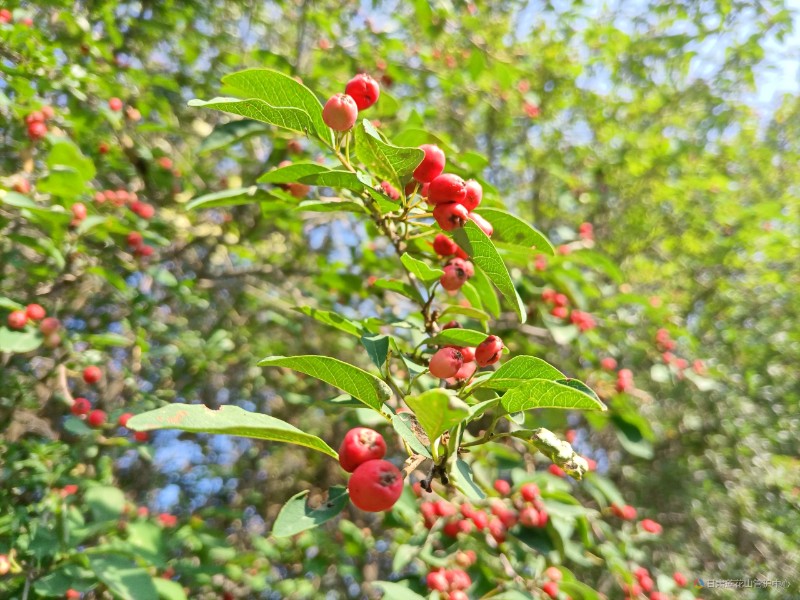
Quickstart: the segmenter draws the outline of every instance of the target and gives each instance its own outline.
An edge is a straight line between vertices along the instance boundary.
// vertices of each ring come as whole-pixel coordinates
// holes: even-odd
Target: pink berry
[[[552,598],[557,598],[559,591],[558,584],[552,581],[548,581],[542,585],[542,591],[546,594]]]
[[[418,165],[413,174],[413,178],[417,181],[424,184],[430,183],[440,175],[442,174],[446,161],[444,152],[438,146],[430,144],[425,144],[419,147],[425,154],[422,162]]]
[[[358,115],[358,108],[354,99],[346,94],[336,94],[329,99],[325,105],[322,112],[323,120],[331,129],[341,132],[350,130],[356,122]]]
[[[445,290],[452,291],[457,291],[468,279],[467,273],[461,265],[449,264],[444,267],[444,272],[440,279],[440,283]]]
[[[346,94],[352,97],[359,111],[365,110],[376,103],[380,95],[380,88],[378,83],[370,76],[366,74],[358,74],[347,83],[345,90]]]
[[[37,321],[43,319],[46,315],[46,311],[41,305],[37,304],[29,304],[26,308],[26,313],[27,317],[31,320]]]
[[[547,470],[553,475],[562,478],[567,476],[566,472],[562,468],[555,464],[550,464]]]
[[[502,496],[507,496],[511,491],[511,487],[509,482],[501,479],[494,480],[493,488]]]
[[[23,329],[26,325],[28,321],[28,317],[25,310],[15,310],[9,314],[7,319],[8,327],[12,329],[19,330]]]
[[[59,330],[60,326],[60,321],[56,318],[52,317],[48,317],[43,319],[39,326],[41,333],[46,336],[54,333]]]
[[[87,414],[91,409],[91,405],[89,401],[85,398],[81,397],[76,397],[71,407],[71,411],[73,415],[77,416],[81,416]]]
[[[480,368],[494,364],[499,361],[503,348],[503,342],[498,336],[490,335],[475,348],[475,359]]]
[[[122,100],[116,97],[111,97],[108,102],[108,105],[111,110],[117,112],[123,109],[123,104]]]
[[[656,522],[650,519],[643,519],[639,524],[642,529],[647,532],[654,534],[660,534],[662,531],[662,526]]]
[[[454,174],[441,174],[431,181],[428,193],[428,199],[432,204],[463,203],[466,197],[466,182],[460,177]],[[466,209],[464,213],[469,213]]]
[[[465,185],[466,189],[466,194],[463,203],[465,207],[468,211],[472,212],[480,205],[482,198],[482,187],[479,182],[472,180],[467,180]]]
[[[351,500],[356,507],[367,512],[378,512],[390,509],[397,501],[402,493],[403,485],[402,473],[390,462],[383,460],[370,460],[357,467],[350,478],[348,485]]]
[[[386,444],[381,434],[369,428],[357,427],[347,432],[339,449],[339,462],[344,470],[351,473],[360,465],[369,460],[382,459],[386,452]]]
[[[12,21],[13,17],[12,13],[7,9],[3,8],[4,9],[0,9],[0,23],[9,23]]]
[[[426,578],[427,585],[431,590],[444,592],[450,587],[443,569],[438,569],[438,570],[429,572]]]
[[[474,222],[487,236],[487,237],[491,237],[493,233],[493,227],[489,221],[484,218],[479,214],[470,212],[468,218]]]
[[[565,319],[568,315],[569,312],[567,307],[563,306],[555,306],[550,312],[550,314],[557,318],[561,319]]]
[[[535,483],[525,483],[520,489],[520,493],[523,499],[528,502],[532,502],[538,498],[540,494],[540,491],[538,487]]]
[[[433,211],[433,216],[443,231],[451,231],[457,228],[462,227],[468,218],[469,213],[463,205],[454,202],[438,204]]]
[[[467,380],[471,378],[474,374],[477,369],[477,365],[474,361],[472,362],[464,362],[462,366],[458,371],[452,378],[448,378],[448,383],[454,383]]]
[[[29,124],[28,127],[28,137],[33,141],[35,141],[44,138],[47,133],[47,127],[44,122],[37,121]]]
[[[683,574],[679,572],[675,572],[673,575],[673,578],[675,582],[679,587],[685,587],[688,581],[687,578]]]
[[[91,427],[99,427],[103,425],[106,420],[106,414],[103,410],[95,409],[88,414],[87,421]]]
[[[602,369],[608,371],[612,371],[616,369],[617,365],[617,361],[612,357],[606,357],[602,359],[600,364]]]
[[[432,375],[441,379],[447,379],[456,375],[463,364],[463,357],[460,351],[451,347],[445,347],[437,351],[430,360],[429,365],[429,369]]]
[[[83,378],[86,383],[92,385],[98,383],[102,378],[102,372],[99,367],[91,365],[85,368],[83,372]]]
[[[86,206],[82,203],[78,202],[71,206],[71,211],[75,221],[81,221],[85,219],[87,215],[87,211]]]
[[[545,572],[545,576],[552,581],[557,582],[561,581],[563,574],[556,566],[552,566],[547,568]]]
[[[519,516],[519,520],[520,524],[526,527],[539,527],[539,511],[529,505],[520,511]]]

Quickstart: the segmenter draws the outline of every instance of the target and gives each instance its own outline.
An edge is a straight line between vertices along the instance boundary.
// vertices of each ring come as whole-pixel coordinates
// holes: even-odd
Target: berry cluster
[[[440,279],[440,283],[444,289],[450,292],[454,292],[460,289],[474,274],[474,266],[469,260],[468,262],[466,253],[452,240],[443,234],[438,234],[434,240],[433,244],[433,248],[436,253],[443,257],[454,257],[449,259],[443,268],[444,272]]]
[[[656,334],[656,346],[662,353],[661,358],[666,365],[675,367],[678,378],[683,378],[683,373],[689,366],[688,360],[675,355],[672,351],[676,349],[676,342],[672,339],[668,330],[664,328],[659,328]],[[704,375],[706,371],[704,361],[697,359],[692,362],[692,370],[698,375]]]
[[[669,596],[665,593],[654,590],[655,583],[648,569],[641,566],[636,568],[633,572],[636,581],[629,584],[623,584],[623,590],[626,595],[626,600],[630,600],[640,597],[642,593],[649,594],[649,600],[668,600]],[[684,587],[687,583],[687,579],[681,572],[675,572],[673,578],[676,584],[680,587]]]
[[[117,207],[128,206],[132,212],[141,218],[147,220],[152,219],[155,214],[155,207],[148,203],[141,201],[136,193],[122,188],[115,190],[109,189],[96,192],[94,196],[95,203],[101,205],[107,202],[112,205]],[[143,235],[137,231],[131,231],[126,238],[126,243],[135,256],[142,258],[147,258],[153,254],[154,248],[144,243]]]
[[[617,374],[616,390],[621,393],[629,391],[634,389],[635,385],[633,379],[633,374],[631,370],[627,369],[620,369]]]
[[[474,374],[478,367],[484,367],[494,364],[499,361],[504,346],[502,341],[498,336],[490,335],[475,348],[467,347],[448,346],[441,348],[434,353],[429,362],[430,373],[437,378],[445,379],[452,383],[468,380]],[[461,326],[453,321],[454,325],[448,324],[444,328],[450,326]]]
[[[27,127],[27,132],[28,136],[31,141],[36,141],[44,138],[48,131],[46,122],[54,117],[54,111],[52,107],[48,106],[44,106],[40,110],[34,111],[28,114],[25,119]]]
[[[377,102],[380,94],[379,83],[367,74],[359,74],[350,80],[345,87],[345,93],[336,94],[329,99],[323,108],[322,115],[323,120],[332,130],[340,132],[349,131],[354,125],[358,117],[358,113],[370,107]]]
[[[350,430],[345,436],[339,449],[339,462],[343,469],[352,474],[348,484],[350,499],[357,508],[369,512],[378,512],[388,510],[396,503],[402,493],[403,483],[403,475],[393,464],[383,459],[386,452],[386,444],[380,433],[368,428],[359,427]]]
[[[557,292],[551,288],[547,288],[542,291],[541,296],[543,302],[552,305],[552,309],[550,310],[550,314],[555,317],[561,319],[566,319],[569,314],[569,299],[565,294]]]
[[[446,595],[442,597],[448,600],[468,600],[469,597],[464,590],[468,589],[472,584],[471,578],[467,572],[461,569],[449,569],[440,568],[431,571],[427,574],[426,581],[428,588]],[[474,552],[470,551],[474,557]]]

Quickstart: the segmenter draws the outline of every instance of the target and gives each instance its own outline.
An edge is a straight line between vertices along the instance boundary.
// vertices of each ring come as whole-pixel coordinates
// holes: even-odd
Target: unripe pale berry
[[[470,212],[467,217],[474,222],[487,236],[487,237],[491,237],[493,233],[493,227],[489,221],[484,218],[479,214]]]
[[[378,83],[370,76],[366,74],[358,74],[347,83],[345,90],[346,94],[352,97],[359,111],[365,110],[376,103],[380,95],[380,88]]]
[[[29,319],[36,321],[43,319],[46,315],[46,311],[41,305],[37,304],[29,304],[26,308],[26,314]]]
[[[446,161],[444,152],[438,146],[430,144],[425,144],[419,147],[425,154],[422,162],[418,165],[413,174],[413,178],[421,183],[429,183],[442,174]]]
[[[99,427],[103,425],[106,420],[106,414],[103,410],[95,409],[88,414],[87,421],[91,427]]]
[[[357,120],[358,114],[358,108],[354,99],[346,94],[336,94],[329,99],[325,105],[322,112],[323,120],[330,128],[336,131],[347,131],[351,129]]]
[[[490,335],[480,344],[475,348],[475,360],[480,367],[483,367],[494,364],[499,361],[503,348],[503,342],[498,336]]]
[[[433,216],[443,231],[450,231],[463,226],[467,219],[469,214],[464,206],[454,202],[437,204],[433,211]]]
[[[445,347],[437,351],[430,360],[429,369],[432,375],[441,379],[446,379],[455,376],[461,368],[463,364],[463,357],[460,351],[455,348],[449,347]]]
[[[358,427],[348,431],[343,440],[339,449],[339,462],[344,470],[351,473],[360,465],[370,460],[382,459],[386,452],[386,444],[380,433],[368,428]]]
[[[402,493],[403,485],[402,473],[390,462],[383,460],[370,460],[357,467],[350,478],[348,486],[351,501],[357,508],[369,512],[378,512],[390,509],[397,501]]]
[[[545,576],[549,579],[555,582],[559,582],[563,578],[563,574],[556,566],[552,566],[547,568],[545,572]]]
[[[442,174],[432,180],[428,192],[428,199],[432,204],[463,203],[466,197],[466,182],[460,177],[454,174]]]
[[[7,319],[8,327],[12,329],[19,330],[23,329],[27,325],[28,317],[25,310],[15,310],[9,314]]]
[[[113,111],[118,111],[122,110],[123,106],[122,100],[116,97],[112,97],[108,102],[109,108]]]
[[[468,279],[466,271],[459,265],[448,264],[443,268],[444,272],[440,279],[440,283],[445,290],[452,291],[458,290]]]
[[[437,234],[433,243],[433,248],[436,253],[441,256],[451,256],[455,254],[458,248],[456,243],[444,234]]]
[[[74,401],[71,407],[71,412],[76,416],[81,416],[87,414],[91,409],[91,404],[87,399],[82,397],[74,398]]]
[[[91,385],[99,382],[102,378],[102,372],[99,367],[91,365],[85,368],[83,372],[83,378],[86,383]]]
[[[59,330],[60,326],[60,321],[56,318],[52,317],[48,317],[43,319],[39,326],[41,333],[46,336],[54,333]]]
[[[469,212],[473,211],[480,205],[482,198],[482,187],[479,182],[472,180],[466,180],[466,195],[463,203]]]

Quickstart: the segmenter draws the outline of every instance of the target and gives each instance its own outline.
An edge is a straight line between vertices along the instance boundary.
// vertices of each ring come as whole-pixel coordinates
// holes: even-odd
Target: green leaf
[[[63,598],[70,588],[83,593],[90,591],[96,584],[96,578],[93,572],[72,563],[62,565],[34,582],[33,588],[38,595]]]
[[[334,458],[338,458],[338,454],[318,437],[304,432],[281,420],[267,415],[247,411],[235,406],[223,406],[217,410],[213,410],[203,405],[175,403],[150,411],[135,416],[128,421],[128,428],[137,431],[144,431],[168,429],[178,429],[183,431],[235,435],[259,439],[296,444],[319,451]]]
[[[201,143],[198,149],[198,154],[204,154],[240,142],[253,135],[264,134],[270,131],[264,125],[259,122],[245,119],[234,121],[216,126],[212,132]]]
[[[251,186],[247,188],[242,188],[230,189],[203,195],[194,198],[187,203],[186,210],[193,210],[199,208],[212,208],[241,205],[276,200],[270,193],[255,186]]]
[[[304,85],[293,78],[281,72],[269,69],[250,69],[230,74],[222,78],[222,82],[226,85],[253,97],[264,101],[274,107],[291,107],[301,110],[307,114],[312,123],[311,131],[328,146],[332,146],[332,132],[324,122],[322,118],[322,105],[314,93]]]
[[[373,362],[379,370],[383,369],[388,353],[390,336],[385,335],[376,335],[372,336],[363,336],[359,339]]]
[[[337,198],[330,200],[310,200],[299,203],[296,207],[297,211],[320,212],[342,212],[365,213],[366,209],[362,204],[349,200],[342,200]]]
[[[415,396],[407,396],[404,401],[414,412],[419,422],[431,441],[435,440],[443,433],[456,425],[463,419],[468,416],[468,410],[458,398],[442,389],[432,389]]]
[[[366,190],[366,187],[359,178],[357,174],[343,170],[332,170],[325,172],[321,172],[317,174],[304,176],[298,181],[301,183],[312,185],[341,189],[346,189],[357,193],[361,193]]]
[[[462,328],[451,328],[443,330],[427,340],[430,344],[443,345],[463,346],[473,347],[478,345],[484,341],[488,337],[486,333]]]
[[[383,600],[425,600],[425,597],[421,596],[407,587],[399,583],[384,581],[373,581],[372,585],[383,590]]]
[[[471,468],[464,460],[459,458],[455,464],[455,468],[451,472],[454,481],[454,485],[469,499],[475,501],[479,501],[485,498],[485,494],[475,482],[473,476]]]
[[[275,107],[262,100],[254,98],[244,100],[235,98],[223,97],[218,97],[208,101],[196,100],[189,101],[188,105],[192,107],[209,108],[246,117],[250,119],[270,124],[306,135],[314,134],[314,124],[309,114],[300,109],[288,107]]]
[[[526,355],[521,355],[512,358],[503,364],[486,380],[478,384],[482,387],[498,390],[508,390],[516,387],[532,379],[560,380],[566,377],[560,371],[542,359]]]
[[[47,158],[47,164],[48,168],[53,169],[60,167],[66,167],[74,171],[80,176],[84,183],[89,181],[95,177],[96,171],[94,164],[91,158],[85,156],[75,144],[64,138],[59,138],[59,140],[53,144]]]
[[[363,328],[358,324],[334,312],[317,309],[306,306],[296,308],[297,310],[311,317],[317,321],[333,327],[351,335],[358,337],[362,337]]]
[[[108,486],[93,486],[86,491],[84,495],[84,501],[88,506],[91,511],[94,521],[98,521],[118,520],[122,515],[125,509],[125,498],[123,493],[119,488]]]
[[[500,315],[501,309],[500,302],[498,298],[497,293],[488,277],[480,268],[476,268],[474,274],[469,283],[473,286],[487,312],[496,317]]]
[[[572,410],[607,410],[604,404],[598,400],[566,385],[545,379],[533,379],[514,388],[504,394],[501,399],[502,406],[510,413],[539,408],[554,408]]]
[[[90,567],[99,580],[103,582],[116,597],[125,600],[157,600],[158,596],[153,580],[143,568],[137,567],[131,559],[118,554],[89,554],[88,559]]]
[[[336,486],[329,490],[327,501],[315,508],[309,507],[307,501],[308,491],[302,491],[291,498],[281,509],[273,526],[272,535],[276,537],[288,537],[309,529],[316,527],[330,520],[339,514],[348,503],[349,495],[346,487]]]
[[[178,582],[169,580],[162,577],[157,577],[152,579],[158,595],[161,600],[187,600],[187,597],[182,585]]]
[[[313,355],[285,357],[278,356],[268,357],[258,362],[259,366],[276,366],[287,367],[312,376],[336,387],[350,394],[378,412],[382,412],[382,404],[391,397],[392,393],[388,385],[377,377],[359,368],[331,357]]]
[[[438,268],[434,268],[430,266],[425,262],[413,257],[409,253],[404,253],[401,257],[401,261],[408,271],[410,272],[421,281],[424,282],[432,281],[440,278],[443,274],[443,270]]]
[[[364,119],[354,127],[356,156],[365,165],[370,172],[379,178],[386,180],[398,189],[402,189],[402,179],[406,176],[411,174],[424,158],[424,151],[417,148],[395,146],[384,141],[369,120]]]
[[[35,329],[28,329],[20,331],[12,330],[4,326],[0,327],[0,352],[21,353],[26,353],[35,350],[41,346],[43,339]]]
[[[652,459],[654,455],[653,445],[645,436],[635,417],[634,416],[626,417],[616,414],[610,417],[615,427],[615,432],[620,443],[627,452],[636,456],[646,459]]]
[[[487,313],[477,308],[471,306],[449,305],[442,312],[439,320],[444,321],[451,315],[461,315],[484,323],[490,320],[491,316]]]
[[[395,430],[406,442],[413,451],[428,458],[432,458],[429,450],[415,434],[409,424],[414,418],[410,413],[399,413],[392,416],[392,425]]]
[[[507,301],[512,305],[520,320],[523,324],[527,317],[525,307],[515,288],[507,269],[496,249],[489,238],[480,228],[471,221],[468,221],[463,228],[455,229],[454,238],[458,244],[484,272],[492,281]]]
[[[77,169],[70,167],[57,165],[52,167],[46,176],[37,181],[37,189],[39,192],[51,194],[56,196],[73,198],[83,192],[86,186],[86,182]]]
[[[554,248],[547,238],[540,232],[523,220],[518,217],[500,209],[485,207],[481,207],[475,211],[486,219],[494,226],[494,235],[501,240],[516,245],[534,249],[539,253],[555,255]]]
[[[384,289],[398,293],[408,298],[417,302],[423,302],[423,300],[418,289],[406,282],[394,279],[380,279],[374,282],[373,287],[380,289]]]
[[[298,162],[271,170],[259,177],[257,181],[261,183],[281,184],[299,182],[305,177],[331,172],[331,169],[317,163],[311,162]]]

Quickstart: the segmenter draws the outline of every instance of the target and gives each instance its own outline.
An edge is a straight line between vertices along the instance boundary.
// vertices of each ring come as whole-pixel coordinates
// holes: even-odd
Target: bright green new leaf
[[[402,178],[412,173],[424,157],[424,151],[417,148],[395,146],[384,141],[373,125],[368,120],[364,119],[354,127],[357,158],[365,165],[370,172],[379,178],[386,180],[398,189],[402,188]]]
[[[427,341],[431,344],[442,345],[467,346],[473,347],[480,344],[488,337],[486,333],[462,328],[452,328],[443,330]]]
[[[494,229],[494,235],[500,240],[516,245],[534,249],[536,253],[554,255],[555,251],[552,245],[544,235],[519,217],[500,209],[485,207],[479,207],[476,212],[487,219],[492,225]]]
[[[468,416],[468,409],[458,398],[442,389],[435,388],[414,396],[407,396],[404,401],[413,411],[422,427],[432,442],[445,432],[455,426],[463,419]]]
[[[480,383],[480,386],[498,390],[508,390],[518,386],[532,379],[560,380],[565,378],[564,374],[544,360],[532,356],[523,355],[512,358],[503,364],[486,380]]]
[[[421,281],[426,282],[435,280],[441,277],[443,273],[443,269],[431,267],[428,263],[412,257],[409,253],[404,253],[401,257],[401,261],[408,271],[410,272]]]
[[[501,399],[502,406],[510,413],[539,408],[553,408],[573,410],[606,410],[605,405],[598,400],[569,386],[548,379],[532,379],[506,392]]]
[[[281,509],[275,521],[271,534],[276,537],[288,537],[309,529],[316,527],[330,520],[339,514],[347,504],[349,497],[347,489],[337,485],[329,490],[328,499],[318,507],[313,508],[309,507],[307,501],[308,491],[302,491],[291,498]]]

